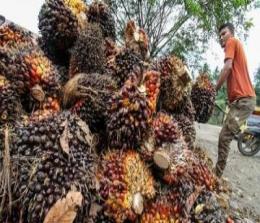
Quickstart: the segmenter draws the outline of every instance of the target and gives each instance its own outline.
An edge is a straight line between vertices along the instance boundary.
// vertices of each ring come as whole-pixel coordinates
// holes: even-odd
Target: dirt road
[[[231,206],[235,209],[242,209],[253,210],[256,214],[260,216],[260,152],[256,155],[252,157],[246,157],[240,154],[237,148],[237,142],[233,140],[228,160],[228,163],[224,173],[224,177],[228,179],[232,186],[232,194],[230,202]],[[217,157],[217,152],[218,136],[221,128],[216,126],[205,124],[196,124],[197,134],[197,144],[208,152],[208,154],[215,164]],[[250,213],[248,213],[248,218],[252,217]],[[255,220],[251,222],[256,222]]]

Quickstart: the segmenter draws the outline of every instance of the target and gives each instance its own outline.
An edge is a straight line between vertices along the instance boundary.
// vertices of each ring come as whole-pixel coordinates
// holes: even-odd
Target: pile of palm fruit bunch
[[[100,1],[94,1],[89,5],[83,0],[45,0],[39,14],[39,37],[11,23],[0,25],[0,196],[0,222],[42,223],[117,223],[136,222],[143,223],[162,222],[166,223],[179,222],[223,222],[226,217],[214,198],[215,176],[205,162],[193,151],[196,133],[194,123],[199,113],[192,96],[194,92],[203,99],[203,117],[210,116],[210,105],[206,100],[212,100],[210,92],[210,83],[205,78],[201,78],[192,86],[190,74],[184,62],[175,55],[170,55],[155,59],[149,57],[149,38],[145,31],[132,20],[126,22],[122,45],[118,44],[114,19],[108,5]]]
[[[206,74],[201,74],[197,77],[196,81],[192,87],[191,98],[194,107],[196,112],[195,118],[198,122],[202,123],[206,123],[212,115],[214,107],[216,92],[214,85],[211,82],[208,75]]]

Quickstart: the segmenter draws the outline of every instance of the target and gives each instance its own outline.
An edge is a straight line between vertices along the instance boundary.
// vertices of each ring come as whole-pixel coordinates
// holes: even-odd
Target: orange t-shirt
[[[227,81],[227,86],[228,98],[230,102],[232,102],[240,98],[247,97],[256,97],[255,92],[251,81],[250,78],[248,70],[247,61],[243,47],[240,41],[233,37],[229,39],[228,39],[226,43],[225,50],[225,60],[230,59],[234,60],[233,61],[231,74],[228,76]]]

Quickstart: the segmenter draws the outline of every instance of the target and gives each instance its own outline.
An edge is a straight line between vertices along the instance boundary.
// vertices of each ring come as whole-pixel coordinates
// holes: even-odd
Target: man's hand
[[[226,80],[231,72],[232,68],[232,66],[233,60],[231,59],[227,59],[225,62],[224,66],[220,74],[216,87],[216,91],[218,91]]]

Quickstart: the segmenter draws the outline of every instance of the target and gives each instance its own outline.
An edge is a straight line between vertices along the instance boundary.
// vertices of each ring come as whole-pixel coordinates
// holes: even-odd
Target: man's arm
[[[216,91],[218,91],[226,80],[229,75],[230,75],[232,68],[232,64],[233,60],[231,59],[227,59],[225,62],[224,66],[220,74],[216,87]]]

